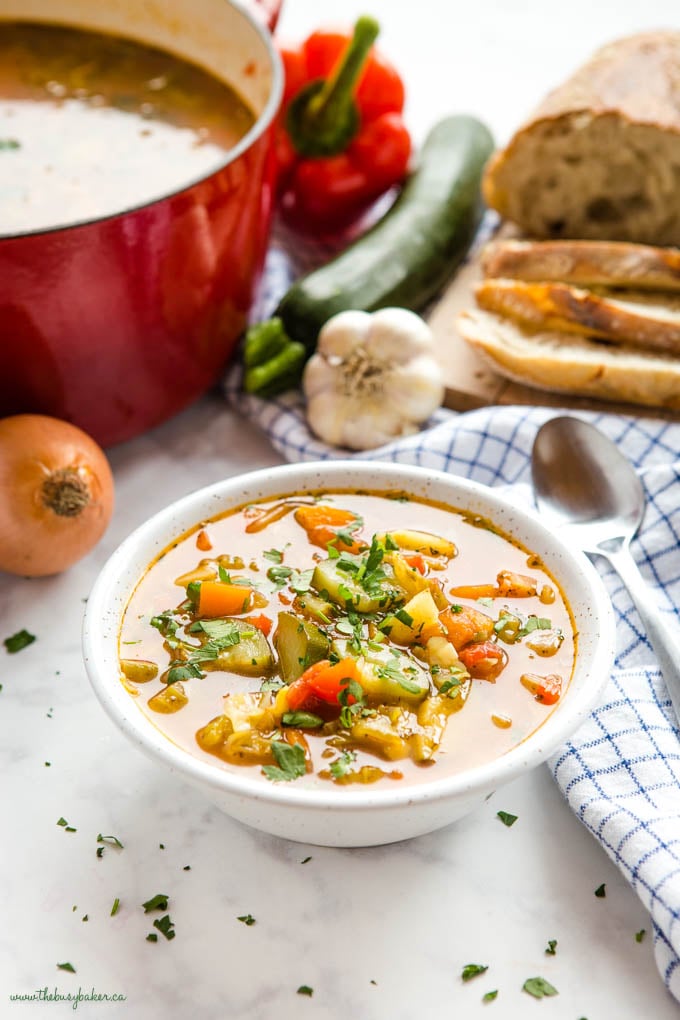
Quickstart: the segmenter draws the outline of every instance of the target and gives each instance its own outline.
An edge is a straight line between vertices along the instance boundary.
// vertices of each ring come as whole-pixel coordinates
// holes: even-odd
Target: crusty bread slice
[[[531,283],[523,281],[500,279],[487,279],[476,286],[475,295],[480,308],[511,318],[533,329],[555,330],[612,340],[617,343],[627,343],[653,350],[680,354],[680,294],[673,297],[633,292],[589,291],[559,282]]]
[[[482,186],[487,203],[532,236],[610,239],[665,245],[680,244],[680,30],[643,33],[604,46],[566,82],[547,97],[529,122],[516,133],[506,148],[491,158]]]
[[[621,242],[576,240],[535,241],[505,240],[490,242],[482,252],[481,267],[485,276],[517,279],[529,281],[558,281],[583,286],[627,287],[647,290],[680,291],[680,250]]]
[[[534,388],[613,401],[627,402],[653,407],[680,410],[680,360],[630,347],[614,347],[607,343],[557,331],[531,332],[508,320],[487,312],[474,310],[461,313],[458,320],[459,331],[467,343],[483,355],[492,368],[506,377]]]

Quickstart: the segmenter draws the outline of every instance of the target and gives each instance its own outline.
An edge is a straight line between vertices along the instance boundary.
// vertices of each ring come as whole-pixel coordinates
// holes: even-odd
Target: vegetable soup
[[[263,781],[359,788],[368,784],[426,781],[492,760],[518,744],[546,720],[569,684],[574,664],[575,638],[571,614],[557,585],[538,558],[512,542],[488,520],[398,493],[323,491],[251,504],[199,525],[159,556],[139,583],[125,611],[120,636],[121,680],[142,711],[170,740],[198,758],[227,769],[245,769]]]
[[[75,28],[0,20],[0,235],[50,228],[124,211],[180,189],[218,169],[228,153],[254,124],[254,115],[233,89],[197,66],[164,51],[123,38]]]

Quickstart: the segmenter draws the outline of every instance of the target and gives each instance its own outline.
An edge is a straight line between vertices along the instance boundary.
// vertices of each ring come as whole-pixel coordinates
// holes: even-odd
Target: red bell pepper
[[[349,686],[359,680],[356,663],[352,658],[345,658],[334,664],[327,660],[322,660],[311,666],[288,687],[288,704],[291,711],[304,710],[312,712],[327,720],[337,718],[343,706],[342,695],[346,692],[345,702],[349,705],[355,704],[356,698],[348,690]]]
[[[286,80],[282,112],[277,129],[277,145],[281,207],[285,217],[298,228],[318,235],[343,229],[359,217],[380,195],[402,181],[408,168],[412,144],[401,115],[404,103],[404,86],[397,70],[372,48],[379,29],[375,20],[364,16],[357,21],[352,35],[328,31],[316,31],[297,48],[281,48]]]

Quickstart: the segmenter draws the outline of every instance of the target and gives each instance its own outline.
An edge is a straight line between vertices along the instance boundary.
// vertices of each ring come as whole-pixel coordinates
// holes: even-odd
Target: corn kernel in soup
[[[139,707],[170,740],[198,758],[225,769],[245,770],[262,781],[361,789],[376,783],[421,782],[488,762],[516,746],[546,720],[568,687],[574,665],[575,641],[571,615],[555,581],[539,561],[484,519],[419,499],[337,491],[294,495],[245,507],[200,524],[153,563],[137,587],[123,616],[120,656],[157,664],[159,674],[135,692]],[[212,549],[197,549],[196,537],[208,529]],[[548,608],[540,597],[547,585],[556,595]],[[174,686],[181,694],[165,706]]]

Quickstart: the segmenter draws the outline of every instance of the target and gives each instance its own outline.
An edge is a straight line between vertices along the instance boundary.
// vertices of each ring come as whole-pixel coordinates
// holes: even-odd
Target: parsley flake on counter
[[[646,934],[646,929],[642,929],[635,933],[635,938],[636,942],[641,943],[643,940]]]
[[[31,644],[36,640],[35,636],[25,629],[23,629],[3,640],[7,653],[14,654]]]
[[[485,993],[482,998],[483,1003],[490,1002],[496,999],[498,995],[498,990],[492,990]]]
[[[290,745],[282,741],[273,740],[270,744],[277,766],[263,766],[262,771],[265,776],[272,781],[291,781],[306,774],[306,763],[304,749],[298,745]]]
[[[463,967],[461,975],[462,980],[466,982],[484,973],[488,970],[488,965],[474,964],[468,964]]]
[[[502,821],[505,826],[510,827],[518,820],[518,816],[512,814],[501,810],[497,811],[497,817]]]
[[[606,897],[606,885],[607,884],[603,883],[594,891],[594,895],[599,898],[603,898]]]
[[[89,915],[85,914],[82,918],[81,921],[84,922],[88,922],[89,920]]]
[[[237,920],[243,923],[247,926],[251,926],[256,923],[256,919],[251,915],[253,914],[247,913],[249,914],[237,916]]]
[[[558,994],[558,990],[542,977],[538,976],[526,980],[521,989],[535,998],[540,999],[544,997],[550,997]]]
[[[167,914],[162,917],[153,921],[153,926],[157,928],[164,936],[168,941],[175,937],[176,933],[174,929],[174,924]]]
[[[97,837],[97,842],[107,844],[123,850],[124,846],[120,840],[114,835],[105,836],[100,833]]]
[[[118,912],[120,905],[120,900],[117,896],[113,902],[110,913],[111,917],[115,916]]]
[[[96,853],[97,858],[101,859],[103,856],[104,851],[104,847],[102,846],[97,848]]]
[[[556,948],[558,944],[557,940],[551,938],[548,942],[545,952],[548,955],[556,955]]]
[[[184,866],[182,870],[187,871],[191,870],[191,866],[187,865],[188,866]]]
[[[141,905],[146,913],[158,910],[159,911],[164,911],[168,909],[169,898],[167,894],[157,894]]]
[[[146,941],[153,942],[157,942],[158,940],[158,935],[155,933],[149,933],[146,937]]]
[[[45,763],[44,761],[44,766],[47,767],[51,767],[51,762],[46,761]]]
[[[58,969],[69,972],[75,974],[76,971],[73,965],[69,961],[64,963],[59,963],[56,965]]]
[[[313,988],[309,986],[305,985],[301,985],[297,990],[297,994],[306,996],[311,997],[313,996]]]
[[[303,859],[300,863],[303,864],[305,864],[312,860],[312,856],[307,856],[307,857]]]

